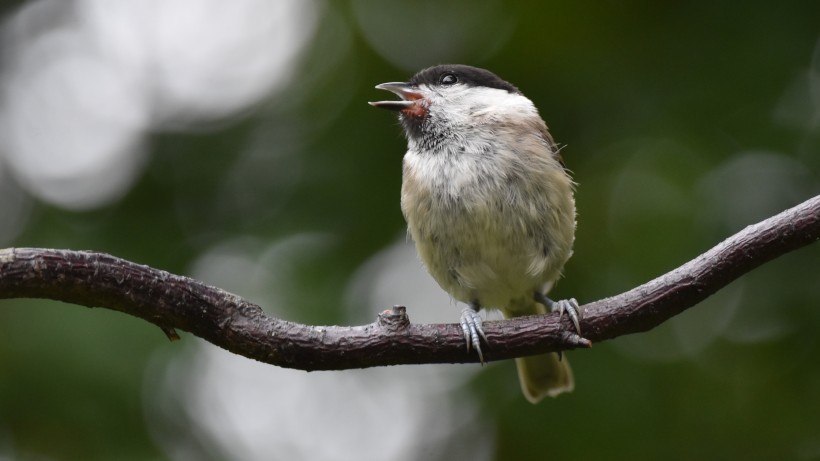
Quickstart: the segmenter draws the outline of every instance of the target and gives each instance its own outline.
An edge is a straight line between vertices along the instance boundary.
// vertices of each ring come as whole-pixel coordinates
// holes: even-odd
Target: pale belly
[[[519,315],[532,313],[534,292],[555,281],[572,252],[575,229],[575,209],[572,181],[554,157],[525,152],[513,152],[490,146],[485,149],[450,149],[431,154],[409,150],[404,159],[401,205],[409,230],[422,260],[438,284],[457,300],[490,308],[500,308]]]
[[[492,308],[513,309],[512,306],[525,306],[526,312],[531,314],[533,293],[559,277],[561,268],[569,257],[574,236],[574,205],[568,183],[566,196],[570,200],[554,200],[546,190],[536,195],[511,192],[491,183],[483,189],[477,189],[471,185],[448,191],[435,188],[408,192],[406,184],[403,190],[402,207],[408,222],[408,228],[422,260],[431,274],[441,287],[459,301]]]
[[[502,308],[510,305],[523,298],[532,299],[533,292],[549,281],[550,275],[542,271],[534,273],[527,270],[539,257],[534,254],[534,248],[525,236],[499,232],[488,233],[486,228],[470,228],[476,223],[471,219],[464,219],[451,215],[440,227],[421,229],[426,226],[411,226],[410,230],[421,258],[431,274],[441,287],[459,301],[478,304],[483,307]]]

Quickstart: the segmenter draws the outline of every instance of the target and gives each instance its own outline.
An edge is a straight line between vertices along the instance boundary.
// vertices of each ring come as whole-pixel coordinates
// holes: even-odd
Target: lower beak
[[[384,101],[368,102],[372,106],[392,110],[399,111],[412,108],[416,103],[417,100],[422,99],[422,95],[419,91],[418,87],[409,83],[397,82],[381,83],[374,88],[389,91],[399,96],[402,100],[398,101]]]

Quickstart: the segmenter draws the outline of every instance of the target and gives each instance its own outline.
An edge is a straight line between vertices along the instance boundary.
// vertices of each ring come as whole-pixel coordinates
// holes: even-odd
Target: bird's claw
[[[538,291],[536,291],[534,296],[536,301],[544,305],[549,308],[551,312],[559,312],[559,321],[563,316],[566,313],[574,325],[576,331],[580,336],[581,330],[579,321],[582,316],[580,306],[575,298],[565,299],[566,300],[553,301],[544,294]]]
[[[578,334],[582,333],[581,332],[579,321],[580,313],[580,306],[575,298],[569,298],[571,299],[560,300],[556,302],[553,302],[550,308],[552,312],[558,311],[559,315],[559,319],[563,317],[565,311],[573,324]]]
[[[476,310],[470,307],[464,307],[461,312],[460,325],[465,339],[468,352],[474,348],[478,354],[481,363],[484,364],[483,354],[480,347],[480,339],[483,338],[486,344],[487,339],[483,330],[482,323],[482,319]]]

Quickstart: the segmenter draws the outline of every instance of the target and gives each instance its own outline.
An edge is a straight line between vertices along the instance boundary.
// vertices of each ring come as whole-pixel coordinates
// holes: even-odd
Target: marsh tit
[[[567,314],[580,334],[578,303],[573,299],[553,301],[545,295],[558,278],[572,252],[576,223],[574,184],[559,155],[558,149],[534,104],[514,86],[487,70],[464,65],[439,65],[420,71],[407,82],[383,83],[375,87],[396,94],[401,100],[370,102],[372,106],[397,111],[409,145],[404,157],[401,208],[421,259],[437,283],[454,298],[468,305],[462,310],[460,322],[468,348],[474,348],[483,362],[481,340],[486,341],[478,311],[482,308],[498,308],[507,317],[543,314],[549,310]],[[567,361],[554,353],[516,359],[522,391],[531,403],[574,389],[573,376]]]

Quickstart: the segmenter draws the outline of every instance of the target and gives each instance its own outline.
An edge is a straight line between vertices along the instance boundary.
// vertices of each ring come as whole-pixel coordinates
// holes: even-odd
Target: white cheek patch
[[[531,115],[538,115],[537,110],[532,102],[523,95],[515,93],[510,93],[504,90],[492,88],[475,88],[469,99],[478,102],[472,115],[476,117],[491,116],[496,116],[499,114],[517,114],[522,116]]]
[[[503,114],[516,114],[520,116],[538,115],[537,110],[532,102],[523,95],[496,88],[478,87],[471,87],[461,84],[437,88],[426,86],[422,89],[430,103],[430,112],[438,119],[453,125],[473,125],[478,119],[495,118]]]

